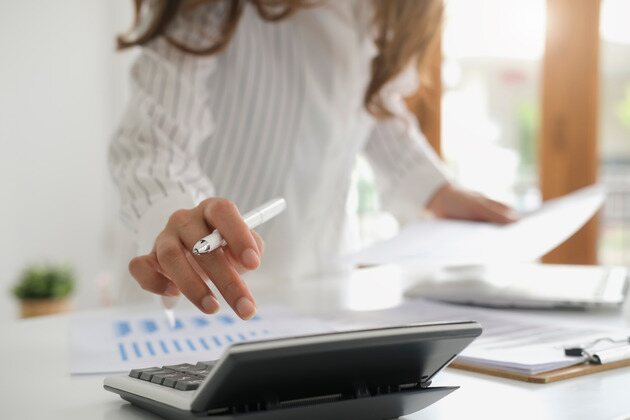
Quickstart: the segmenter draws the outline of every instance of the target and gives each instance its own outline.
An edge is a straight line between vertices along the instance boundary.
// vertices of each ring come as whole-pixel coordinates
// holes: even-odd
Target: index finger
[[[204,206],[203,213],[205,219],[208,224],[219,230],[233,256],[239,259],[241,264],[248,269],[256,269],[260,263],[260,251],[255,239],[234,203],[225,199],[214,199]]]
[[[211,291],[189,262],[184,247],[177,238],[171,237],[167,237],[156,244],[156,253],[158,261],[162,269],[169,279],[175,283],[179,289],[187,298],[204,312],[210,314],[215,313],[219,309],[219,304],[214,297]]]

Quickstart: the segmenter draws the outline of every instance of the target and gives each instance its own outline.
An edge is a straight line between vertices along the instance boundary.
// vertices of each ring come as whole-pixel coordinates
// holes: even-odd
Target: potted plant
[[[74,288],[75,280],[73,271],[69,266],[63,265],[34,265],[26,268],[18,282],[13,289],[13,294],[21,301],[21,314],[22,318],[67,312],[70,308],[70,296]]]

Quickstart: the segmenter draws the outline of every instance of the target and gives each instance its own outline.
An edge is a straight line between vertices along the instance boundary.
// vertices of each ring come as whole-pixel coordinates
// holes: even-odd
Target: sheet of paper
[[[243,321],[227,311],[214,315],[206,315],[194,310],[177,311],[175,327],[171,328],[163,312],[158,310],[152,312],[123,315],[109,315],[77,316],[72,320],[71,331],[71,373],[76,374],[126,372],[133,368],[212,360],[218,359],[229,345],[239,342],[326,332],[332,331],[328,325],[316,319],[300,316],[283,307],[260,307],[256,317],[249,321]]]
[[[415,299],[395,308],[378,311],[348,313],[334,322],[335,328],[342,330],[414,323],[473,320],[479,322],[483,329],[482,335],[477,339],[458,356],[459,361],[527,374],[534,374],[580,363],[585,359],[578,357],[569,357],[564,355],[564,347],[585,344],[602,337],[621,338],[630,336],[630,330],[609,329],[566,323],[551,322],[547,318],[516,315],[508,311],[491,309],[476,308],[438,303],[420,299]]]
[[[377,243],[345,258],[346,261],[359,265],[372,265],[411,262],[415,264],[446,265],[464,265],[483,264],[495,262],[522,262],[535,260],[562,243],[588,221],[602,205],[605,195],[603,188],[599,186],[585,188],[560,198],[548,201],[538,210],[509,225],[498,225],[486,223],[436,219],[424,220],[404,228],[397,236],[389,240]]]

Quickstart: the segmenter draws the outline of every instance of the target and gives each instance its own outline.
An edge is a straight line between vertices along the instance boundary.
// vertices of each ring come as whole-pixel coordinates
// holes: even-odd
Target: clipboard
[[[531,375],[510,371],[459,362],[456,360],[451,363],[449,367],[457,369],[499,377],[533,383],[544,384],[587,375],[619,368],[630,367],[630,359],[626,359],[604,364],[584,363],[564,368],[536,374]]]

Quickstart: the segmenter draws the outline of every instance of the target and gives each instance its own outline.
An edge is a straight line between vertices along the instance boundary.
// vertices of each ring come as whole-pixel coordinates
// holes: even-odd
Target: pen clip
[[[207,241],[203,239],[199,240],[194,246],[192,251],[194,255],[200,255],[207,252],[209,245]]]

